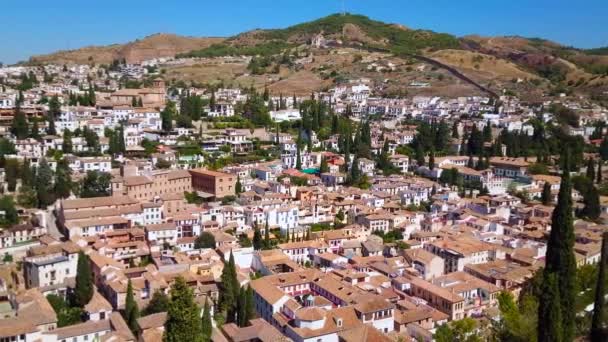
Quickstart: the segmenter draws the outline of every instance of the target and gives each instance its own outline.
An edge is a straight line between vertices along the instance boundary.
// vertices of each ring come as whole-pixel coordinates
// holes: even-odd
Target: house
[[[221,172],[203,169],[194,169],[189,171],[192,178],[192,189],[196,191],[200,191],[211,195],[216,198],[222,198],[226,196],[235,196],[235,190],[237,177],[235,175]]]

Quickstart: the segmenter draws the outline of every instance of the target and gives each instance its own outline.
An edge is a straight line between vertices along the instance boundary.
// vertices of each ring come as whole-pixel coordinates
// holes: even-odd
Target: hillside
[[[345,14],[347,15],[335,14],[317,20],[292,26],[284,29],[258,30],[243,33],[230,38],[223,44],[213,46],[209,48],[191,52],[182,55],[188,57],[210,57],[216,50],[221,50],[230,55],[246,55],[269,54],[280,51],[286,48],[309,43],[316,35],[321,34],[327,39],[336,41],[338,45],[359,47],[387,51],[400,55],[419,52],[426,49],[434,49],[459,48],[460,44],[459,40],[452,35],[425,30],[413,30],[402,26],[380,22],[361,15]]]
[[[156,34],[124,44],[115,44],[107,46],[94,46],[66,51],[60,51],[46,55],[34,56],[30,58],[30,63],[39,63],[46,64],[50,63],[61,64],[70,63],[85,64],[93,62],[100,64],[107,64],[116,59],[124,59],[129,63],[136,63],[149,59],[165,57],[172,57],[177,54],[189,51],[205,48],[213,44],[222,42],[225,38],[207,38],[187,37],[170,34]]]
[[[388,93],[465,94],[473,89],[492,94],[507,91],[536,98],[549,94],[569,93],[588,94],[604,97],[608,87],[608,48],[582,50],[561,45],[545,39],[517,37],[485,37],[473,35],[459,38],[449,34],[409,28],[403,25],[380,22],[361,15],[335,14],[320,19],[280,29],[257,29],[226,38],[196,38],[162,34],[154,35],[127,44],[84,48],[71,51],[62,51],[49,55],[32,57],[32,61],[38,63],[91,63],[108,63],[115,59],[125,58],[129,63],[157,57],[199,57],[177,66],[166,66],[167,75],[177,80],[207,83],[218,82],[262,87],[266,85],[273,91],[304,93],[323,89],[348,79],[364,77],[374,80]],[[432,84],[428,89],[411,89],[410,82],[420,82]],[[311,42],[322,36],[322,48],[313,47]],[[234,56],[237,61],[227,62],[216,57]],[[250,61],[242,56],[254,57]]]

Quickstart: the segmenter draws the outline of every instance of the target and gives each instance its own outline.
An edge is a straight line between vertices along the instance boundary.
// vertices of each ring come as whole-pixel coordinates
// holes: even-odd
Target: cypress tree
[[[593,158],[589,158],[587,164],[586,175],[588,179],[592,182],[594,182],[596,178],[595,175],[595,162]]]
[[[38,205],[41,209],[51,204],[55,201],[55,195],[52,190],[54,185],[53,184],[54,174],[47,161],[43,158],[40,162],[37,170],[35,182],[35,186],[37,194]]]
[[[538,342],[556,342],[567,341],[563,338],[562,315],[559,298],[560,296],[557,281],[557,273],[550,273],[545,276],[543,286],[543,290],[540,295],[540,302],[538,310],[539,319],[538,322]],[[574,307],[570,309],[574,312]]]
[[[240,176],[237,176],[237,179],[235,187],[235,193],[238,195],[243,192],[242,185],[240,180]]]
[[[263,242],[264,248],[267,250],[272,248],[271,243],[269,235],[269,224],[268,219],[267,217],[265,225],[264,240],[264,244]]]
[[[296,153],[296,168],[297,170],[301,170],[302,168],[301,155],[300,146],[298,143]]]
[[[54,190],[56,196],[60,198],[66,198],[70,196],[73,185],[71,179],[71,170],[65,158],[62,158],[57,164],[55,175]]]
[[[544,309],[539,310],[539,322],[546,322],[555,321],[554,316],[559,316],[562,327],[561,337],[565,341],[570,341],[574,339],[575,309],[576,279],[576,262],[573,250],[575,239],[573,225],[571,189],[569,154],[567,149],[564,155],[563,172],[557,204],[553,211],[551,232],[548,240],[544,273],[545,280],[539,307]],[[539,323],[539,342],[549,341],[548,337],[552,338],[556,337],[552,326],[546,326],[560,323],[550,323]],[[551,284],[555,276],[556,285]],[[551,286],[557,287],[556,292]],[[555,305],[556,300],[560,305]],[[551,311],[547,312],[548,307]],[[553,309],[559,307],[559,310]],[[562,311],[557,313],[553,311]]]
[[[38,121],[37,120],[33,120],[35,121],[33,122],[30,134],[30,137],[36,140],[40,140],[40,134],[39,130]]]
[[[76,306],[80,307],[84,307],[91,299],[93,295],[93,282],[92,275],[89,258],[84,252],[80,251],[78,255],[77,270],[76,280],[74,294],[74,302]]]
[[[252,244],[253,244],[254,250],[259,250],[263,249],[264,245],[261,233],[256,222],[255,224],[254,222],[254,232]]]
[[[172,287],[171,292],[171,299],[167,315],[167,319],[165,325],[165,331],[163,338],[163,342],[181,342],[186,341],[203,342],[202,321],[199,314],[200,311],[196,304],[191,290],[182,277],[177,277]]]
[[[599,194],[597,188],[591,184],[587,192],[584,196],[583,201],[585,205],[581,212],[582,216],[587,218],[591,220],[597,220],[601,214],[601,210],[599,198]]]
[[[543,186],[542,194],[541,196],[541,200],[543,205],[547,205],[551,203],[552,199],[551,190],[551,185],[548,183],[550,182],[545,182]]]
[[[605,298],[606,294],[606,285],[608,280],[608,276],[606,268],[608,265],[608,232],[604,232],[603,234],[601,256],[600,262],[598,266],[599,268],[599,272],[596,285],[595,299],[591,327],[590,341],[595,342],[606,341],[608,338],[608,333],[605,328],[606,320],[605,310],[606,300]]]
[[[246,309],[247,311],[247,302],[246,291],[242,286],[239,290],[239,293],[237,305],[237,325],[240,327],[245,327],[248,323]]]
[[[128,282],[126,298],[125,306],[124,315],[125,320],[131,331],[132,331],[135,335],[139,328],[137,322],[138,317],[139,319],[139,309],[137,304],[134,298],[133,289],[131,280],[129,278]]]
[[[207,299],[206,298],[203,311],[202,322],[202,327],[203,341],[208,342],[206,341],[211,341],[212,329],[212,322],[210,310],[209,300]]]
[[[249,325],[249,321],[255,317],[255,303],[253,293],[253,289],[249,286],[247,286],[246,293],[246,300],[247,298],[246,305],[246,311],[245,309],[246,317],[246,321]]]
[[[603,162],[600,160],[598,163],[597,178],[597,183],[600,184],[601,184],[603,175],[602,174],[602,166]]]
[[[63,136],[62,151],[67,154],[68,153],[72,153],[73,146],[72,141],[72,133],[69,129],[65,128],[63,132]]]
[[[28,122],[26,116],[21,109],[20,103],[17,103],[15,110],[15,115],[14,115],[11,127],[11,133],[16,136],[17,139],[22,140],[28,137],[28,133],[29,129],[28,126]]]
[[[431,149],[430,153],[429,154],[429,161],[428,165],[430,170],[432,170],[434,169],[435,159],[435,154],[434,149]]]
[[[325,173],[329,172],[329,167],[327,161],[325,157],[322,157],[321,161],[320,166],[319,172],[321,173]]]

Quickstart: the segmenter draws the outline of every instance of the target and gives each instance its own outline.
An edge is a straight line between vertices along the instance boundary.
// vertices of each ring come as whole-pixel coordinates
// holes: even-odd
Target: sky
[[[461,36],[469,34],[492,35],[515,35],[546,38],[567,45],[582,48],[608,46],[608,0],[373,0],[158,0],[0,0],[0,62],[11,63],[27,59],[32,55],[92,45],[123,43],[158,32],[195,36],[228,36],[256,28],[281,28],[340,12],[345,8],[347,12],[365,15],[377,20],[402,24],[411,28],[429,29]]]

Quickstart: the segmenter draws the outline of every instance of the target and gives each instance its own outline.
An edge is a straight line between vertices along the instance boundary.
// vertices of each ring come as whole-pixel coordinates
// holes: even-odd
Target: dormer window
[[[341,327],[343,326],[343,322],[342,318],[337,318],[336,323],[337,327]]]

